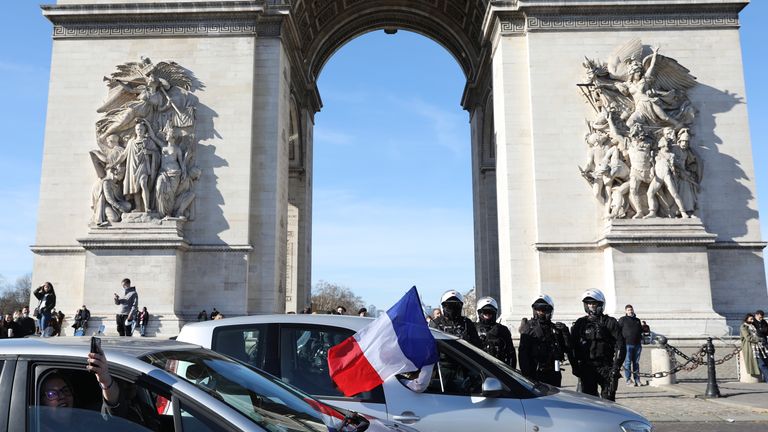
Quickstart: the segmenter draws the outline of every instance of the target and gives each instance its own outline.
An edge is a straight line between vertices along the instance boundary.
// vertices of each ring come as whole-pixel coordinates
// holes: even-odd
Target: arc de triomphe
[[[60,0],[56,6],[43,6],[43,13],[53,24],[52,64],[33,279],[50,281],[57,287],[59,309],[69,313],[85,302],[97,317],[113,317],[112,294],[126,276],[139,287],[142,303],[160,319],[160,334],[171,334],[201,309],[213,305],[228,315],[297,310],[309,303],[311,269],[313,116],[323,107],[316,83],[324,65],[343,44],[364,32],[410,30],[434,39],[452,54],[468,78],[461,102],[471,123],[477,294],[499,296],[504,318],[513,321],[529,314],[531,299],[542,291],[554,296],[562,321],[581,313],[579,295],[585,288],[600,288],[608,295],[607,311],[620,311],[631,302],[657,330],[680,335],[719,332],[767,298],[739,38],[739,14],[747,0],[511,0]]]

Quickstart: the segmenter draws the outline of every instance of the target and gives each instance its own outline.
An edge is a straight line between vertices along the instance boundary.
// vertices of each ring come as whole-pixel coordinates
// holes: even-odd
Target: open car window
[[[33,366],[29,383],[27,411],[27,428],[32,431],[65,430],[69,426],[87,430],[132,431],[174,431],[173,415],[163,415],[158,409],[158,404],[163,400],[162,396],[141,384],[123,379],[113,373],[112,377],[120,390],[119,406],[108,410],[103,403],[102,392],[93,374],[84,370],[73,367],[55,367],[49,364]]]

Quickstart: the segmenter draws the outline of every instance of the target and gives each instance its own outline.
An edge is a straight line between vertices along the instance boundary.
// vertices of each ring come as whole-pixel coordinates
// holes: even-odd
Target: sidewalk
[[[722,398],[705,399],[700,397],[706,391],[706,382],[686,382],[681,384],[659,387],[643,386],[634,388],[620,384],[616,402],[642,413],[653,422],[768,422],[768,384],[719,383]]]
[[[726,383],[718,383],[721,397],[707,400],[711,402],[741,408],[749,408],[757,412],[768,413],[768,384],[764,383],[750,384],[735,382],[728,382]],[[677,391],[686,393],[693,396],[704,394],[707,386],[706,382],[687,382],[668,387],[676,387]]]

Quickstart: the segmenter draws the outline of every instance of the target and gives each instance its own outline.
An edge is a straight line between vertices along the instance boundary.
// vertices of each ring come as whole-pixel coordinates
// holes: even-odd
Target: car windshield
[[[146,356],[142,360],[171,373],[190,383],[243,414],[268,431],[284,432],[329,431],[322,414],[335,414],[324,411],[327,407],[305,395],[297,393],[277,380],[261,372],[219,354],[206,350],[200,349],[157,352]]]
[[[485,360],[492,363],[503,372],[517,382],[523,387],[538,396],[541,396],[552,393],[552,389],[548,386],[530,380],[524,376],[518,371],[512,368],[507,364],[465,341],[460,339],[456,340],[448,341],[445,342],[460,344],[465,350],[469,350],[474,354],[481,357]]]

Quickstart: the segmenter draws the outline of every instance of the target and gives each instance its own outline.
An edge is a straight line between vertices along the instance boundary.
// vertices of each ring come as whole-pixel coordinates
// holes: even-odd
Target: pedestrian
[[[755,320],[755,316],[750,313],[746,315],[740,328],[740,332],[742,352],[747,373],[758,376],[762,373],[762,378],[764,382],[768,383],[768,350],[761,342],[754,324]]]
[[[17,322],[13,318],[13,314],[5,314],[4,319],[5,329],[4,327],[4,332],[8,338],[18,338],[22,337],[20,328]]]
[[[454,290],[449,290],[442,295],[441,300],[442,312],[440,316],[429,323],[429,326],[458,337],[480,348],[480,340],[474,323],[468,318],[463,315],[463,310],[464,300],[462,294]]]
[[[367,308],[364,307],[359,309],[357,315],[361,317],[366,317],[367,315]]]
[[[520,340],[519,355],[520,369],[524,376],[536,381],[540,381],[557,387],[561,387],[562,379],[561,365],[567,354],[570,358],[571,352],[569,348],[570,338],[568,327],[560,322],[552,322],[554,310],[554,301],[549,295],[543,294],[535,298],[531,306],[533,314],[530,320],[524,318],[520,330]]]
[[[116,324],[119,336],[132,336],[133,328],[138,311],[138,295],[135,287],[131,286],[131,280],[125,277],[121,283],[125,294],[121,296],[114,292],[114,303],[119,306],[116,316]]]
[[[87,328],[87,324],[91,316],[90,312],[84,304],[82,306],[77,312],[74,318],[74,322],[71,327],[75,329],[75,336],[83,336],[85,331]]]
[[[61,336],[61,328],[64,317],[64,315],[61,311],[57,312],[54,308],[52,315],[50,327],[51,329],[50,336]]]
[[[340,315],[345,315],[347,311],[347,310],[344,306],[340,305],[336,307],[335,314]]]
[[[214,307],[210,315],[210,320],[214,320],[215,319],[218,314],[219,316],[219,311]]]
[[[604,314],[605,298],[602,292],[596,289],[591,289],[582,294],[582,302],[587,315],[578,319],[571,328],[571,346],[574,352],[573,374],[581,379],[581,391],[598,397],[598,385],[600,388],[600,398],[615,401],[616,389],[626,351],[626,347],[621,328],[616,319]]]
[[[199,322],[208,320],[208,315],[206,310],[202,310],[197,316],[197,321]]]
[[[146,335],[146,327],[148,323],[149,315],[149,314],[146,307],[145,308],[144,306],[139,314],[138,319],[140,331],[140,336],[145,337]]]
[[[28,315],[30,311],[29,306],[24,306],[22,309],[22,314],[19,322],[20,326],[20,330],[22,333],[21,337],[31,336],[35,334],[36,327],[35,320]]]
[[[645,342],[643,343],[651,343],[651,330],[649,326],[645,320],[641,321],[642,335]]]
[[[304,307],[300,313],[303,314],[312,314],[312,310],[311,307]]]
[[[754,327],[756,328],[757,334],[763,344],[767,344],[768,332],[768,322],[764,319],[765,315],[763,310],[757,310],[754,315]]]
[[[478,335],[481,342],[481,349],[487,353],[508,365],[513,369],[517,367],[517,359],[514,344],[510,330],[504,325],[497,322],[498,310],[498,303],[491,297],[484,297],[478,300],[477,305],[478,320],[475,324]]]
[[[433,320],[438,318],[438,317],[442,316],[442,310],[439,308],[434,308],[432,311],[431,319]]]
[[[56,305],[56,294],[53,286],[50,282],[46,282],[33,291],[33,295],[39,300],[39,304],[36,310],[40,331],[43,337],[49,336],[51,332],[47,329],[51,326],[52,312]]]
[[[633,306],[629,304],[625,306],[625,316],[621,317],[618,322],[621,327],[626,346],[626,354],[624,364],[624,375],[627,385],[640,386],[639,371],[639,361],[642,350],[642,323],[635,315]]]

